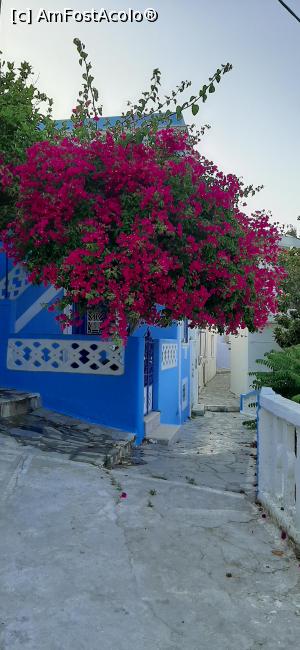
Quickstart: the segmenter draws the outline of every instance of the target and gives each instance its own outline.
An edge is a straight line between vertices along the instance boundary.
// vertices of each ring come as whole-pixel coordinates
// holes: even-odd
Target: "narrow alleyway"
[[[6,436],[0,437],[2,490],[1,519],[1,569],[0,592],[2,631],[0,638],[1,650],[178,650],[288,650],[299,646],[300,618],[299,562],[287,542],[265,513],[255,505],[255,450],[252,432],[243,427],[240,413],[208,413],[201,417],[195,418],[183,427],[179,441],[171,447],[150,443],[134,451],[131,465],[118,467],[111,472],[85,463],[76,463],[57,453],[42,452],[36,448],[19,446],[16,441]]]
[[[207,410],[216,407],[216,408],[221,407],[225,410],[239,412],[239,398],[235,397],[230,391],[230,371],[221,371],[216,374],[214,378],[207,383],[203,388],[199,394],[199,404],[204,405]]]

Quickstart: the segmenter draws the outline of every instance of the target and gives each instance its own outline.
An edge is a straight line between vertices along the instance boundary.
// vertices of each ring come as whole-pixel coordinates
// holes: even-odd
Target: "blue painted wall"
[[[58,336],[63,333],[57,320],[55,320],[55,312],[49,312],[46,307],[43,307],[20,331],[17,335],[30,335],[37,336],[41,334],[44,336],[48,335],[51,336]],[[17,300],[16,315],[16,319],[20,317],[38,299],[42,300],[43,295],[47,288],[47,287],[30,286]],[[51,304],[56,300],[54,299],[48,303]]]
[[[105,130],[108,126],[112,127],[116,125],[117,121],[124,119],[119,116],[108,116],[106,117],[100,117],[96,124],[98,130]],[[62,128],[64,124],[70,132],[73,130],[74,126],[73,122],[69,119],[65,120],[56,120],[55,124],[58,129]],[[184,127],[185,123],[183,118],[177,119],[176,115],[172,115],[170,118],[171,122],[171,127]],[[137,120],[137,124],[140,125],[147,119],[146,115],[144,118]],[[162,129],[168,126],[167,122],[165,123],[161,123],[160,128]]]
[[[4,387],[13,388],[40,393],[45,407],[54,409],[60,412],[82,418],[108,426],[124,430],[137,435],[138,441],[141,441],[143,433],[143,371],[144,343],[143,339],[130,337],[125,352],[125,371],[123,375],[117,376],[106,376],[58,372],[45,372],[8,370],[6,366],[7,342],[14,319],[14,304],[10,301],[0,301],[0,385]],[[56,335],[56,340],[94,340],[94,337]],[[19,338],[25,339],[30,337],[23,334]],[[46,338],[45,332],[37,337]]]
[[[103,376],[87,374],[8,370],[6,361],[7,349],[7,338],[12,337],[28,338],[35,337],[39,339],[48,338],[63,339],[92,340],[97,337],[79,335],[69,336],[63,334],[54,313],[49,313],[46,308],[42,309],[15,335],[15,321],[38,300],[49,287],[30,286],[15,300],[0,300],[0,386],[13,388],[40,393],[45,406],[63,413],[86,419],[97,423],[135,433],[139,442],[143,439],[144,351],[144,337],[147,331],[147,326],[140,326],[129,339],[125,353],[125,374],[120,376]],[[190,348],[181,342],[181,327],[175,324],[167,328],[150,327],[151,335],[155,342],[154,357],[154,398],[153,409],[161,411],[161,423],[166,424],[179,424],[185,421],[189,415],[190,385]],[[162,355],[161,350],[163,342],[178,343],[178,364],[176,368],[162,370],[161,365]],[[188,403],[184,409],[182,403],[182,379],[188,378]],[[5,255],[0,254],[0,281],[5,275]],[[8,268],[12,268],[11,261]]]
[[[174,343],[174,339],[159,339],[155,342],[154,357],[154,366],[155,370],[154,383],[154,409],[161,412],[161,424],[180,424],[181,422],[179,404],[178,382],[180,373],[179,364],[175,367],[162,370],[161,368],[162,350],[162,343]]]

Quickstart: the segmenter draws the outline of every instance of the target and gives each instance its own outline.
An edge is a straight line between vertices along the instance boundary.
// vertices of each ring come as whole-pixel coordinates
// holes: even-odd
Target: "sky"
[[[54,99],[54,117],[68,118],[76,102],[82,74],[72,40],[76,36],[83,41],[93,63],[93,72],[104,106],[104,115],[119,115],[126,107],[126,101],[139,98],[141,91],[148,89],[152,70],[157,67],[162,71],[162,89],[165,94],[184,79],[192,80],[191,94],[195,94],[222,63],[231,62],[234,70],[224,76],[216,91],[202,107],[194,119],[190,113],[185,115],[186,122],[212,125],[200,144],[201,153],[217,164],[223,172],[242,176],[247,184],[264,185],[264,190],[248,201],[247,211],[262,209],[272,211],[272,220],[300,227],[297,217],[300,213],[300,86],[299,81],[300,59],[300,24],[275,0],[130,0],[102,0],[70,0],[69,4],[64,0],[3,0],[0,24],[0,48],[7,59],[19,63],[25,59],[32,64],[38,86]],[[156,22],[128,23],[37,23],[36,18],[40,10],[62,11],[65,6],[77,11],[100,10],[154,9],[159,13]],[[33,10],[33,24],[12,24],[12,9],[20,10],[27,7]],[[300,0],[285,0],[290,7],[300,16]]]

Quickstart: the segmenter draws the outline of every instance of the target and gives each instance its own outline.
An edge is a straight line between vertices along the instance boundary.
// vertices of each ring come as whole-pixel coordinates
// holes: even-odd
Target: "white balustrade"
[[[161,370],[166,370],[172,368],[177,367],[178,361],[178,348],[177,343],[162,343],[161,352]]]
[[[6,283],[6,277],[1,278],[0,283],[0,299],[4,299],[15,300],[27,289],[30,284],[28,281],[27,276],[24,269],[21,265],[16,265],[9,271],[7,281]]]
[[[240,413],[250,419],[256,419],[257,413],[257,408],[258,392],[255,390],[240,395]]]
[[[7,355],[7,368],[11,370],[26,371],[60,372],[117,376],[124,374],[124,351],[123,347],[116,345],[111,341],[102,341],[98,339],[77,340],[73,339],[26,339],[10,338],[8,342]]]
[[[260,394],[258,418],[258,499],[270,512],[279,524],[296,542],[300,544],[300,405],[282,397],[269,388],[263,388]]]

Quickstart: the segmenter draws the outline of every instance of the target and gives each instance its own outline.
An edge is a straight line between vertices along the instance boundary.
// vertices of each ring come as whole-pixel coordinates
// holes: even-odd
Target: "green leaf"
[[[199,106],[197,104],[193,104],[192,107],[192,112],[193,116],[197,115],[197,114],[199,110]]]
[[[209,93],[214,93],[215,91],[215,87],[213,83],[211,83],[209,87]]]
[[[181,106],[178,105],[176,108],[176,116],[178,120],[182,118],[182,110]]]

